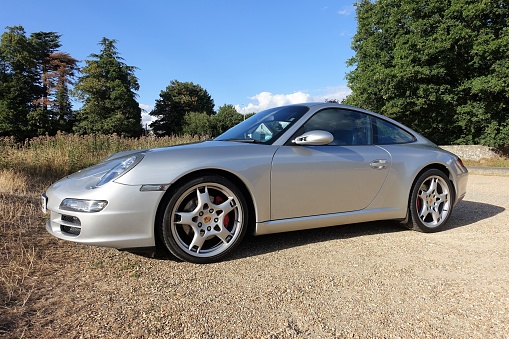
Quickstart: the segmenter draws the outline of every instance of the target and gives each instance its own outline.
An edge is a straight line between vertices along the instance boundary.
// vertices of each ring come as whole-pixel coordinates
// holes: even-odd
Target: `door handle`
[[[371,166],[374,170],[375,169],[379,170],[387,168],[387,160],[385,159],[375,159],[377,160],[373,160],[370,164],[370,168]]]

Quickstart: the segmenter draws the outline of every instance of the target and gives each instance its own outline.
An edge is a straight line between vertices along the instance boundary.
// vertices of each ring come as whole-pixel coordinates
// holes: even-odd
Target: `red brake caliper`
[[[224,199],[222,197],[218,196],[216,196],[214,200],[214,204],[219,205],[224,202]],[[225,215],[223,221],[223,225],[226,227],[228,227],[229,221],[229,215]]]

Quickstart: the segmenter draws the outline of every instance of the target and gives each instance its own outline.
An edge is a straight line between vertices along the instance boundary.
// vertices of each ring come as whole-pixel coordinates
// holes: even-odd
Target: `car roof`
[[[287,105],[282,106],[306,106],[313,109],[317,111],[323,108],[329,108],[334,107],[336,108],[352,110],[368,114],[389,122],[407,131],[412,134],[416,137],[418,141],[428,143],[434,144],[434,143],[417,132],[409,127],[391,118],[369,110],[353,106],[332,102],[310,102],[306,103]]]

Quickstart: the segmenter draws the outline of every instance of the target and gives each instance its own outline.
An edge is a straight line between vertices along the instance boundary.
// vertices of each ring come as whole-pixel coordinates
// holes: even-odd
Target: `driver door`
[[[330,132],[335,138],[330,144],[321,146],[281,146],[274,155],[271,176],[271,220],[321,215],[361,210],[367,207],[377,195],[387,176],[391,162],[390,154],[381,148],[371,145],[371,120],[368,115],[358,112],[341,109],[328,109],[315,113],[293,137],[312,130],[324,130]]]

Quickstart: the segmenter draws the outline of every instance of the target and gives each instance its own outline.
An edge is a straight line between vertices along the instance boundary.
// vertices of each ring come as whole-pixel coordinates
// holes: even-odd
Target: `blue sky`
[[[40,31],[53,31],[61,34],[62,50],[79,60],[86,60],[91,53],[100,53],[98,42],[104,37],[117,40],[117,47],[126,64],[138,67],[136,74],[140,84],[138,99],[141,107],[148,111],[152,109],[160,92],[168,86],[171,80],[189,81],[204,87],[214,100],[216,108],[224,104],[234,104],[239,111],[253,112],[283,104],[344,98],[349,92],[345,78],[347,71],[346,62],[353,54],[350,45],[356,28],[354,0],[256,0],[170,0],[166,1],[98,0],[81,1],[65,0],[30,1],[26,0],[0,0],[0,24],[3,34],[6,26],[22,25],[28,34]]]

